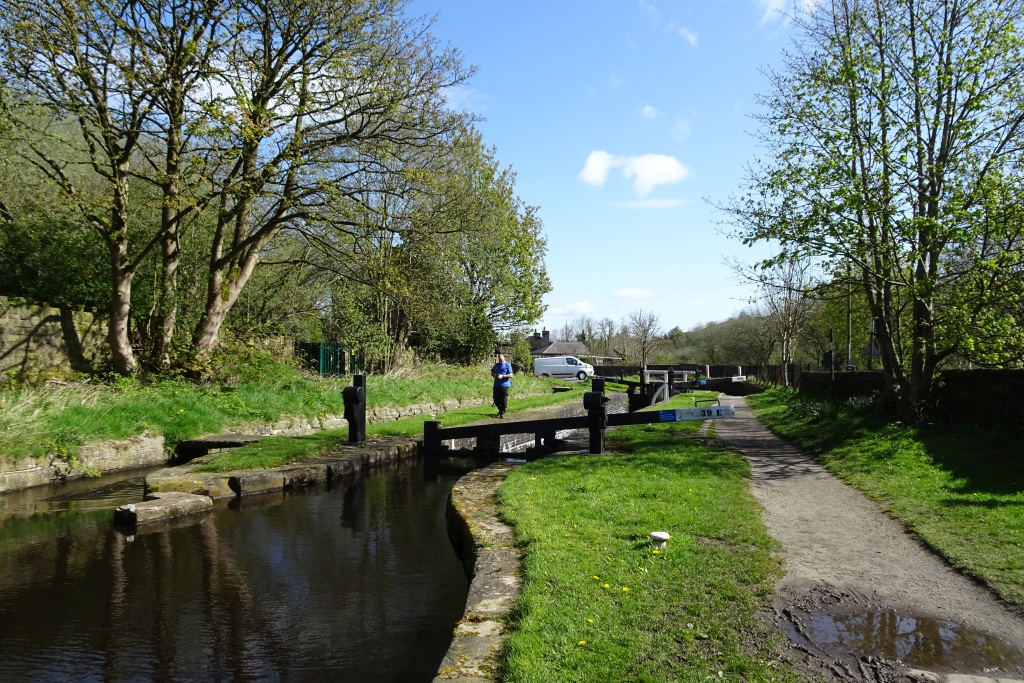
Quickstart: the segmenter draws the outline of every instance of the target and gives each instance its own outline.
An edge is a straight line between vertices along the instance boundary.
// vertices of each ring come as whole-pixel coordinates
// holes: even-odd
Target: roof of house
[[[537,356],[560,356],[564,355],[581,356],[588,356],[589,352],[584,343],[576,341],[555,341],[546,346],[533,349],[530,355]]]

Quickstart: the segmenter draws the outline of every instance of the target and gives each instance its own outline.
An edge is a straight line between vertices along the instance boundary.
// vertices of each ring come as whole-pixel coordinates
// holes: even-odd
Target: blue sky
[[[751,249],[721,234],[723,217],[708,201],[723,201],[739,191],[746,167],[760,151],[752,136],[756,95],[768,90],[762,68],[780,63],[782,49],[790,43],[790,25],[781,12],[814,0],[538,0],[456,2],[449,0],[413,0],[412,13],[438,15],[432,33],[458,48],[478,71],[471,81],[452,95],[452,102],[486,118],[479,125],[487,145],[496,147],[499,162],[517,172],[517,193],[525,203],[539,207],[548,244],[546,262],[553,289],[543,299],[548,308],[539,326],[556,331],[581,314],[618,321],[637,309],[656,312],[665,331],[725,319],[745,307],[751,292],[724,262],[731,257],[750,263],[769,254],[766,248]]]

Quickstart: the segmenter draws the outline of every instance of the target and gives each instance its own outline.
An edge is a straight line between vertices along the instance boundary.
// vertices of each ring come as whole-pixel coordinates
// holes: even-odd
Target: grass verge
[[[609,445],[617,454],[546,459],[524,465],[511,473],[500,490],[502,509],[525,550],[524,585],[502,667],[502,680],[511,682],[586,681],[692,681],[715,680],[782,681],[799,680],[789,670],[773,661],[771,651],[776,637],[760,624],[755,613],[766,604],[782,569],[771,553],[776,547],[760,519],[758,507],[749,492],[747,462],[736,452],[707,446],[685,436],[699,430],[700,422],[623,427],[609,434]],[[666,549],[659,551],[650,545],[648,534],[657,529],[673,535]],[[673,407],[685,406],[686,396],[673,399]]]
[[[320,455],[328,451],[340,441],[347,438],[348,428],[341,428],[301,437],[270,437],[253,444],[223,454],[196,468],[199,472],[223,472],[241,469],[269,468],[276,467]],[[552,393],[550,387],[561,382],[531,378],[538,382],[542,390],[546,389],[548,393],[530,396],[516,396],[510,399],[508,409],[509,415],[526,410],[571,402],[581,402],[583,392],[589,390],[590,382],[569,385],[572,389],[566,392]],[[439,418],[428,414],[424,414],[400,419],[392,422],[372,423],[367,424],[367,436],[423,436],[423,422]],[[444,427],[459,426],[495,416],[495,409],[489,404],[468,407],[445,412],[440,418]],[[371,377],[368,381],[368,393],[375,390]],[[521,393],[520,383],[517,379],[516,393]]]
[[[863,399],[839,402],[803,398],[787,390],[775,390],[747,398],[756,415],[772,430],[817,457],[827,469],[883,505],[886,510],[957,567],[987,583],[1004,599],[1024,611],[1024,464],[1018,438],[1002,432],[973,429],[934,429],[874,418],[870,402]]]
[[[129,438],[143,434],[163,435],[168,449],[181,441],[244,424],[273,422],[285,417],[310,417],[343,413],[342,388],[351,383],[351,378],[308,379],[295,369],[266,356],[254,356],[234,369],[230,382],[198,385],[179,378],[162,377],[149,381],[119,378],[106,383],[92,382],[0,389],[0,457],[13,462],[28,457],[73,457],[77,446],[91,442]],[[368,376],[367,407],[439,403],[447,399],[472,399],[489,400],[492,382],[487,367],[425,366],[396,376]],[[515,379],[516,393],[520,396],[551,393],[551,386],[564,383],[524,375]]]

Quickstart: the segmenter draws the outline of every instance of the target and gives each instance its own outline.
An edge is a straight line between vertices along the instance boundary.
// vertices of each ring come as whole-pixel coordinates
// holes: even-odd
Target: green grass
[[[875,500],[954,565],[987,583],[1008,602],[1024,610],[1024,461],[1018,437],[996,431],[972,429],[935,429],[876,419],[869,403],[863,400],[842,403],[803,399],[783,389],[747,398],[760,419],[774,431],[814,455],[828,469]]]
[[[536,460],[512,472],[500,490],[502,508],[525,551],[524,584],[502,666],[502,680],[510,682],[600,681],[696,681],[717,680],[778,681],[798,680],[788,669],[772,661],[773,636],[757,621],[757,611],[765,606],[782,569],[771,553],[776,547],[765,529],[749,490],[747,462],[734,451],[704,446],[688,437],[700,428],[700,422],[624,427],[609,434],[609,445],[617,454]],[[657,529],[673,535],[666,550],[655,552],[647,535]],[[688,405],[687,397],[676,397],[674,407]]]
[[[150,381],[117,379],[110,383],[95,382],[0,389],[0,457],[14,462],[27,457],[72,457],[80,444],[144,435],[163,435],[168,449],[181,441],[241,425],[272,422],[285,417],[310,417],[343,413],[342,388],[352,382],[350,378],[314,380],[304,378],[299,371],[264,356],[254,356],[234,369],[229,383],[197,385],[180,378],[160,378]],[[367,404],[370,408],[387,405],[404,406],[440,402],[447,399],[470,399],[489,400],[492,382],[486,367],[426,366],[394,376],[368,376]],[[564,383],[527,376],[515,378],[515,392],[520,395],[550,394],[552,386]]]
[[[253,444],[220,455],[197,467],[196,472],[224,472],[239,469],[250,469],[275,467],[318,456],[328,451],[347,438],[348,428],[341,428],[301,437],[270,437]],[[428,414],[413,416],[390,422],[368,423],[366,437],[383,436],[422,436],[424,421],[438,419],[444,427],[459,426],[495,416],[495,409],[489,404],[451,410],[435,417]],[[522,392],[522,381],[517,377],[513,396],[508,405],[508,414],[569,402],[582,402],[582,393],[590,388],[589,383],[572,384],[569,392],[551,393],[551,386],[564,384],[555,380],[530,379],[549,393],[530,396],[515,396]],[[372,378],[368,378],[368,393],[377,391]],[[487,389],[489,397],[490,387],[488,383]]]

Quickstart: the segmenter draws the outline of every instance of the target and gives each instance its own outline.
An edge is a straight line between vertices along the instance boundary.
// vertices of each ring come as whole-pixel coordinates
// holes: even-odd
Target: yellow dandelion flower
[[[610,588],[610,584],[606,583],[602,585],[604,589],[608,589]]]
[[[593,624],[594,622],[595,621],[591,618],[588,618],[587,621],[588,623]]]
[[[654,554],[660,554],[660,551],[657,549],[653,549],[652,552]]]
[[[622,589],[623,592],[627,592],[630,590],[629,587],[623,586]]]
[[[586,645],[586,640],[580,640],[578,643],[579,646],[583,646]]]
[[[596,575],[594,575],[593,578],[595,580],[600,580],[598,576]]]

